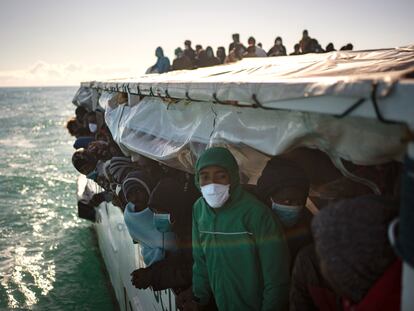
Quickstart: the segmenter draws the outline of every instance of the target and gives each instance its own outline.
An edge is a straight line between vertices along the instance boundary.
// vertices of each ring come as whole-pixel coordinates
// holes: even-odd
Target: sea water
[[[0,310],[115,310],[116,306],[97,243],[92,224],[77,217],[76,196],[76,186],[77,174],[71,163],[72,148],[74,138],[70,136],[65,128],[65,123],[69,117],[73,116],[75,107],[71,102],[77,88],[0,88]]]

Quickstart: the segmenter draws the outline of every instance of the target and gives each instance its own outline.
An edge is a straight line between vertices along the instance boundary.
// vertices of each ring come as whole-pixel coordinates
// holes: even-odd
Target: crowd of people
[[[105,123],[103,111],[89,111],[82,107],[76,107],[76,116],[67,122],[67,129],[76,139],[72,162],[77,171],[101,186],[104,190],[78,202],[79,213],[94,221],[96,206],[105,201],[119,207],[124,212],[124,219],[132,240],[140,244],[145,267],[131,271],[131,282],[138,289],[151,288],[155,290],[172,289],[176,295],[176,304],[180,310],[238,310],[399,310],[401,285],[401,261],[396,256],[387,239],[387,226],[398,213],[398,197],[401,168],[399,163],[394,162],[373,166],[363,166],[344,161],[347,170],[360,178],[369,180],[377,186],[382,195],[374,194],[370,187],[344,176],[325,153],[316,149],[301,147],[273,157],[266,164],[256,185],[241,184],[238,163],[230,150],[222,147],[214,147],[204,150],[195,164],[193,174],[169,167],[142,155],[127,158],[113,139]]]
[[[169,71],[182,70],[187,70],[218,65],[235,62],[244,58],[251,57],[264,57],[287,56],[287,51],[280,36],[276,37],[274,44],[266,53],[261,43],[257,43],[254,37],[248,37],[247,46],[243,45],[240,41],[240,35],[236,33],[232,35],[232,41],[228,48],[228,54],[223,46],[218,47],[215,55],[211,46],[208,46],[204,49],[202,45],[198,44],[195,47],[195,51],[192,47],[192,43],[189,39],[184,42],[184,49],[177,47],[174,52],[175,58],[171,65],[169,58],[164,55],[164,50],[160,47],[157,48],[155,54],[157,58],[157,62],[147,70],[147,73],[164,73]],[[288,55],[298,55],[312,53],[322,53],[336,51],[333,42],[329,42],[324,50],[316,38],[310,37],[307,30],[303,30],[302,37],[298,43],[294,45],[294,51]],[[340,50],[353,50],[353,45],[349,43],[340,48]]]

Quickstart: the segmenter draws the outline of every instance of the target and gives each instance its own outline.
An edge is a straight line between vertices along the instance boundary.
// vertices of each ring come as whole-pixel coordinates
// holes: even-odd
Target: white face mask
[[[93,123],[89,123],[88,125],[90,132],[95,133],[97,130],[97,124]]]
[[[230,195],[229,191],[230,187],[230,184],[226,185],[218,184],[209,184],[204,186],[203,187],[202,185],[201,190],[203,197],[211,208],[218,208],[224,205],[224,204],[228,199]]]

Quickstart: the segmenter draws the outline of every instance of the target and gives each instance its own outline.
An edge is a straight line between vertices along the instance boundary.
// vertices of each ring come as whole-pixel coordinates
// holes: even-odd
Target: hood
[[[164,50],[160,47],[159,46],[156,50],[156,55],[159,59],[160,58],[164,56],[163,51]]]
[[[202,169],[209,166],[218,166],[226,169],[230,176],[230,194],[232,194],[236,189],[241,188],[240,185],[239,168],[236,160],[232,154],[228,149],[221,147],[213,147],[206,150],[198,159],[195,166],[196,173],[195,176],[195,183],[196,187],[200,190],[199,179],[199,174]]]
[[[270,195],[278,189],[286,187],[295,187],[301,189],[305,193],[309,193],[310,182],[306,172],[298,165],[293,161],[279,157],[275,157],[268,161],[257,182],[257,187],[256,189],[257,193],[261,199],[266,200],[270,197]]]

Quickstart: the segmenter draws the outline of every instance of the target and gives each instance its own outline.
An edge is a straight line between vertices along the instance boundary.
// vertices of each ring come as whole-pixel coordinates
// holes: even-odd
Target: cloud
[[[28,67],[29,68],[7,71],[0,71],[0,86],[6,87],[9,86],[48,86],[71,85],[79,85],[81,81],[100,80],[137,76],[137,72],[133,68],[124,66],[86,66],[78,63],[52,64],[43,61],[39,61]]]

